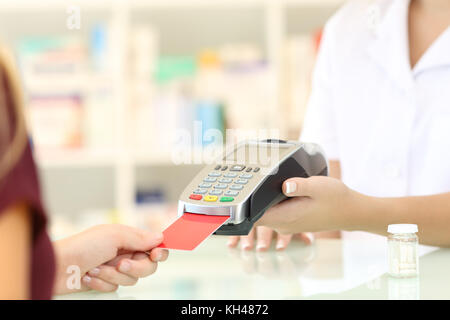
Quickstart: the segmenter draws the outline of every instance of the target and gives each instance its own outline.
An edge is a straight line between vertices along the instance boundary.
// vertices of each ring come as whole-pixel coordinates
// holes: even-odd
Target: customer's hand
[[[166,249],[154,248],[162,242],[163,238],[162,233],[154,233],[140,229],[117,224],[95,226],[81,233],[54,243],[56,251],[57,263],[57,275],[55,289],[55,294],[61,294],[92,289],[104,292],[115,291],[119,285],[128,286],[136,284],[139,278],[145,277],[155,273],[157,266],[157,262],[165,261],[169,255]],[[73,269],[77,269],[81,278],[81,284],[80,288],[74,288],[71,280]]]
[[[256,223],[257,226],[266,226],[272,228],[282,234],[288,234],[298,232],[309,232],[339,230],[343,229],[352,223],[348,213],[357,211],[361,206],[357,205],[364,201],[363,196],[352,190],[339,180],[334,178],[319,176],[305,178],[292,178],[285,181],[282,188],[284,194],[290,198],[270,208]]]
[[[307,244],[311,244],[314,237],[312,233],[306,232],[308,233],[288,234],[280,234],[274,231],[270,228],[263,226],[254,227],[247,236],[231,236],[227,244],[229,248],[236,248],[239,242],[242,250],[251,250],[254,246],[256,241],[256,251],[265,251],[269,249],[271,244],[272,240],[276,240],[275,248],[279,251],[284,250],[289,244],[293,238],[298,239],[302,241]]]

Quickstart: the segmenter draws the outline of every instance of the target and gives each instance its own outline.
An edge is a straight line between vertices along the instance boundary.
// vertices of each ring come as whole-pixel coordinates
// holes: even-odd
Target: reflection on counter
[[[419,277],[415,276],[410,278],[394,278],[390,276],[388,278],[388,300],[420,300],[420,282]]]
[[[178,251],[171,251],[167,261],[159,265],[157,273],[145,279],[141,279],[136,287],[122,287],[114,294],[105,294],[93,292],[71,294],[57,297],[57,299],[207,299],[217,299],[411,299],[450,298],[450,293],[445,291],[450,283],[450,277],[447,271],[450,267],[450,250],[438,249],[421,246],[419,251],[421,268],[420,278],[392,281],[406,279],[391,279],[385,275],[387,268],[386,264],[387,252],[385,239],[367,241],[330,239],[319,239],[310,247],[296,240],[283,252],[277,252],[273,247],[267,252],[261,253],[253,251],[243,252],[239,249],[230,249],[226,248],[227,236],[212,236],[192,252]],[[366,255],[360,254],[366,250]]]
[[[421,257],[419,258],[420,272],[418,277],[404,278],[394,278],[386,274],[384,274],[363,284],[337,294],[326,294],[313,296],[314,299],[378,299],[401,300],[411,300],[446,299],[450,299],[450,292],[448,289],[450,286],[450,274],[448,271],[450,268],[450,249],[440,249],[432,247],[420,246]]]

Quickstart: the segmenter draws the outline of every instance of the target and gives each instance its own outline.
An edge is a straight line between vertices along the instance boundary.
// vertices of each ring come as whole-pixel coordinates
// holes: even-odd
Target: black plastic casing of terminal
[[[296,152],[282,162],[280,164],[276,173],[267,176],[265,180],[260,185],[253,193],[249,200],[250,202],[249,211],[245,220],[239,224],[221,226],[215,233],[218,235],[247,235],[250,231],[257,220],[271,207],[288,198],[282,192],[282,185],[284,181],[290,178],[295,177],[328,176],[328,169],[327,162],[323,154],[319,153],[310,154],[303,148],[299,148]],[[263,142],[276,143],[284,143],[286,141],[270,139]]]

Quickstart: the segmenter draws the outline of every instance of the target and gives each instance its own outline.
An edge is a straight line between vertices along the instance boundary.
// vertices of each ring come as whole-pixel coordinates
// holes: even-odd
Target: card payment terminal
[[[209,165],[202,169],[181,194],[178,206],[178,217],[188,212],[196,214],[230,216],[230,219],[214,233],[220,235],[247,235],[251,229],[255,221],[259,219],[267,209],[287,198],[282,192],[282,183],[287,179],[293,177],[306,177],[320,175],[326,176],[328,172],[327,160],[318,144],[270,139],[261,141],[248,141],[238,144],[235,148],[218,159],[216,163]]]

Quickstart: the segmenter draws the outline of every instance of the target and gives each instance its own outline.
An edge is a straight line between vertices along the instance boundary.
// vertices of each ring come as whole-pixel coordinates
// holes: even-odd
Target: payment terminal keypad
[[[206,177],[204,177],[203,182],[199,184],[197,189],[194,190],[191,199],[194,200],[212,202],[218,201],[223,202],[230,202],[234,201],[234,197],[237,197],[247,184],[249,180],[253,178],[253,174],[249,172],[257,172],[256,168],[247,167],[243,165],[237,165],[225,166],[217,165],[214,169],[214,171],[209,172]],[[202,197],[197,195],[205,195]],[[223,197],[217,197],[223,195]]]

